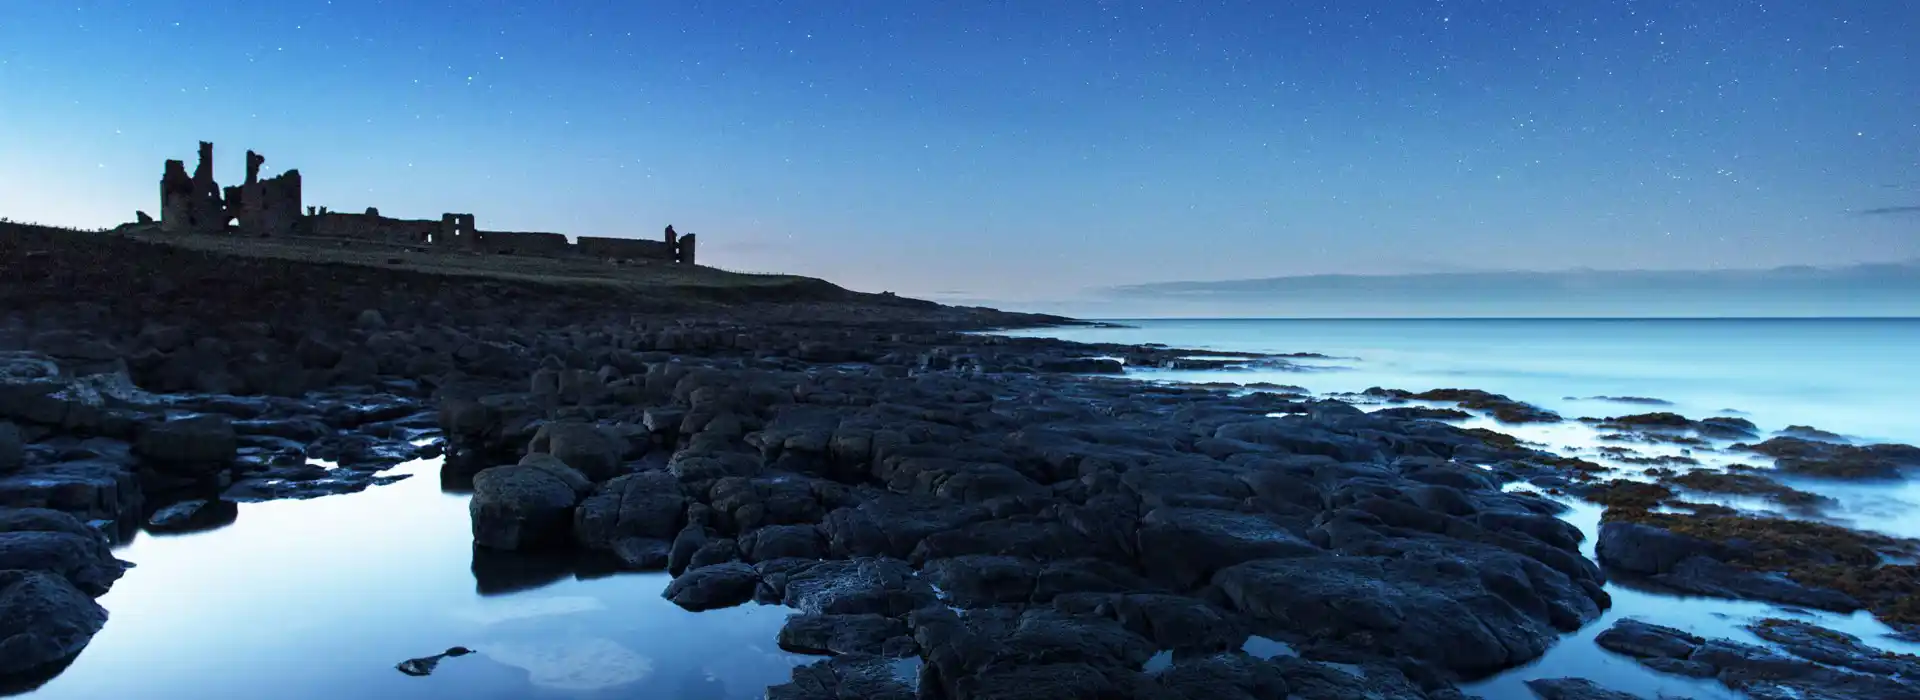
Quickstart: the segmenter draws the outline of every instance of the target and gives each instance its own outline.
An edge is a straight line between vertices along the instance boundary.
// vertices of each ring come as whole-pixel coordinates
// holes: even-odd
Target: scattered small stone
[[[445,652],[431,656],[409,659],[396,665],[397,670],[407,675],[416,677],[430,675],[442,659],[463,656],[473,652],[472,650],[458,646],[448,648]]]

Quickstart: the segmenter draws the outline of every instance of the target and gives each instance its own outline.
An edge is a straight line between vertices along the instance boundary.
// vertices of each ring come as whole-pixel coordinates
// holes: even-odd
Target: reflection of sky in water
[[[238,697],[307,698],[608,698],[617,697],[758,698],[768,685],[785,683],[791,666],[816,660],[780,651],[774,641],[788,609],[753,605],[694,615],[659,597],[666,574],[630,574],[583,580],[566,575],[557,583],[509,595],[483,596],[477,593],[465,496],[440,493],[434,461],[401,466],[417,476],[355,495],[242,505],[235,525],[185,537],[141,536],[116,554],[137,564],[100,602],[110,611],[110,622],[68,670],[31,696],[37,698],[171,698]],[[407,677],[393,668],[400,660],[436,654],[451,646],[468,646],[478,653],[444,660],[430,677]]]

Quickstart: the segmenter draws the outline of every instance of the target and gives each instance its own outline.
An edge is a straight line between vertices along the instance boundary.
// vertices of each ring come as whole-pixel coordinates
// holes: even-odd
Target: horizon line
[[[1393,317],[1351,316],[1310,316],[1288,317],[1228,316],[1138,316],[1130,317],[1080,318],[1076,320],[1100,322],[1143,321],[1810,321],[1920,321],[1920,316],[1423,316]]]

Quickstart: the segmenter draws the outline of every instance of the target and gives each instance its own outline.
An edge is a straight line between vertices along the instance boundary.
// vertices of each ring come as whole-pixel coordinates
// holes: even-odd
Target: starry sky
[[[483,229],[654,237],[665,223],[702,235],[701,261],[733,269],[819,275],[853,288],[952,299],[1049,300],[1119,284],[1304,275],[1568,269],[1720,269],[1897,261],[1920,257],[1920,19],[1920,4],[1901,0],[1793,2],[1296,2],[807,0],[503,2],[142,0],[113,2],[0,0],[0,217],[102,227],[156,211],[162,159],[193,159],[196,140],[215,141],[221,183],[238,182],[246,148],[265,154],[268,174],[300,168],[308,203],[417,219],[472,211]]]

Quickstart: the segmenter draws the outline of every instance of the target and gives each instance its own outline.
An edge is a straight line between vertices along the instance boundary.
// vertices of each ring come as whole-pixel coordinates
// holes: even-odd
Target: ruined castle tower
[[[161,226],[163,231],[184,232],[222,232],[231,218],[213,174],[213,144],[200,141],[198,163],[192,176],[186,175],[183,161],[167,160],[161,183]]]
[[[696,250],[697,234],[689,233],[680,236],[674,250],[675,261],[687,265],[694,265],[696,261]]]
[[[265,157],[250,150],[246,154],[246,178],[242,185],[225,189],[228,208],[238,220],[241,232],[249,235],[284,236],[296,234],[302,214],[301,176],[297,170],[290,170],[279,176],[263,180],[259,178],[260,169],[265,164]]]
[[[191,229],[198,232],[223,232],[231,218],[223,200],[221,190],[214,178],[213,159],[213,143],[200,141],[197,166],[192,178]]]
[[[161,231],[170,232],[222,233],[227,231],[228,224],[237,218],[241,232],[254,235],[293,235],[302,222],[301,179],[296,169],[273,178],[259,179],[259,172],[266,158],[250,150],[246,155],[246,178],[243,184],[222,189],[215,180],[213,168],[213,143],[200,141],[198,162],[192,175],[188,175],[181,160],[167,160],[161,182]]]
[[[162,231],[173,233],[193,231],[192,210],[193,180],[186,172],[183,160],[166,160],[161,185],[160,227]]]

